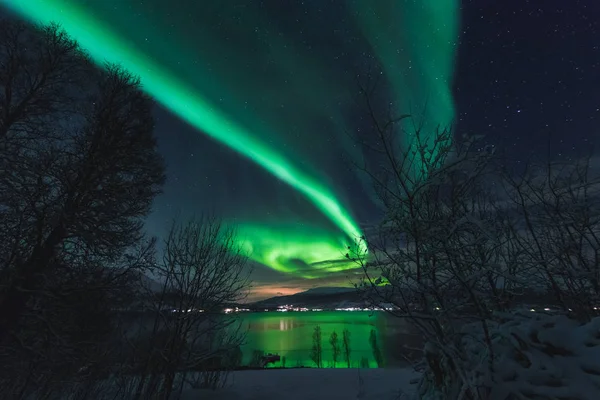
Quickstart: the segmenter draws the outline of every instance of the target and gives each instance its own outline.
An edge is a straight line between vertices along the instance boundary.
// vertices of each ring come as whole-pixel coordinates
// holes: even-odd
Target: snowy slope
[[[282,400],[346,400],[353,399],[376,400],[397,400],[408,399],[407,394],[414,392],[416,384],[411,384],[412,380],[418,378],[418,374],[410,369],[290,369],[274,370],[239,371],[234,373],[229,386],[218,391],[188,389],[184,394],[181,400]]]

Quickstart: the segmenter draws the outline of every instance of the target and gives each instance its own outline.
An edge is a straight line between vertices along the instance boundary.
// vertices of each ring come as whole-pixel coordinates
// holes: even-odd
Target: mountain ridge
[[[249,304],[255,307],[263,307],[267,308],[293,304],[299,306],[322,307],[328,307],[333,304],[360,303],[360,295],[355,288],[343,287],[318,287],[290,295],[276,296]]]

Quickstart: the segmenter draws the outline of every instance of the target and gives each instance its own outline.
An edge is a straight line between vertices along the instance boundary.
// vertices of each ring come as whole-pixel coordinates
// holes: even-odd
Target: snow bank
[[[184,392],[181,400],[278,400],[282,399],[289,400],[346,400],[353,399],[376,400],[393,400],[408,399],[410,394],[414,393],[414,385],[409,382],[414,381],[420,376],[411,369],[310,369],[292,369],[239,371],[232,373],[229,385],[223,389],[213,391],[209,390],[189,389]]]
[[[581,324],[565,316],[528,313],[524,314],[503,315],[495,322],[488,322],[493,352],[493,364],[480,324],[475,323],[465,326],[459,348],[464,352],[458,357],[446,357],[453,352],[451,346],[443,349],[430,345],[425,347],[425,354],[431,361],[418,390],[424,399],[444,398],[449,399],[458,398],[466,388],[479,388],[484,398],[501,400],[508,399],[530,399],[543,400],[558,399],[581,400],[600,400],[600,317],[586,324]]]

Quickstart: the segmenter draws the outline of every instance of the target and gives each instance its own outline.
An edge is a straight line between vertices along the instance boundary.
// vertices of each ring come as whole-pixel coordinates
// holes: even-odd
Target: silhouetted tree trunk
[[[339,340],[337,334],[334,330],[331,335],[329,340],[332,350],[333,368],[334,366],[335,369],[340,352]]]
[[[312,347],[310,356],[312,360],[316,365],[318,369],[322,367],[322,333],[321,328],[318,324],[314,329],[312,337]]]
[[[349,330],[348,329],[344,329],[343,334],[343,341],[342,339],[343,351],[344,359],[347,364],[347,367],[350,368],[351,366],[351,335]]]

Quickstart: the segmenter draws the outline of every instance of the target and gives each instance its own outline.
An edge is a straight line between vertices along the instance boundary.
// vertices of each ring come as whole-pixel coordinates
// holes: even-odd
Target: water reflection
[[[384,313],[354,312],[333,311],[334,312],[255,313],[242,316],[244,325],[247,329],[246,343],[242,348],[244,356],[244,362],[249,362],[253,352],[258,351],[277,354],[285,358],[287,367],[304,366],[315,366],[310,357],[312,345],[312,337],[314,329],[318,324],[321,328],[322,334],[323,359],[327,368],[332,366],[332,353],[329,341],[332,332],[336,332],[341,343],[344,330],[348,330],[350,334],[351,352],[351,367],[357,367],[366,362],[372,367],[377,367],[369,340],[370,331],[375,329],[378,339],[378,343],[386,357],[385,364],[390,365],[397,363],[395,351],[407,331],[405,327],[398,326],[398,320],[391,318]],[[347,366],[344,362],[338,361],[337,366]]]

